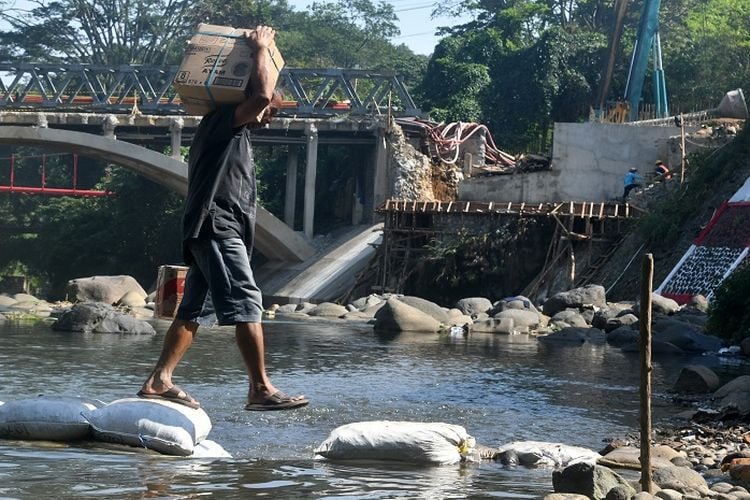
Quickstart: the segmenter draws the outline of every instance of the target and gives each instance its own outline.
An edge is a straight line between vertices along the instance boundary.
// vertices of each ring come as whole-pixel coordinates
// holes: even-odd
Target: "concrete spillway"
[[[294,303],[305,301],[319,302],[333,300],[345,294],[355,283],[357,276],[367,265],[375,253],[375,247],[382,239],[383,223],[372,225],[360,225],[352,228],[304,262],[294,264],[271,261],[256,270],[257,278],[267,302]]]

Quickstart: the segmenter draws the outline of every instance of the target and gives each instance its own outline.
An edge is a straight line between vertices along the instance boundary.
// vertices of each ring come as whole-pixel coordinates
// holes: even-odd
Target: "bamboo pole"
[[[642,492],[652,493],[651,463],[651,376],[652,369],[651,358],[651,335],[652,303],[651,298],[653,283],[653,255],[649,253],[644,256],[642,264],[640,311],[639,323],[640,327],[640,444],[641,479]]]
[[[685,128],[684,123],[683,116],[684,115],[680,114],[681,141],[681,149],[680,180],[680,185],[682,186],[684,182],[686,167],[686,147],[685,140],[686,142],[685,132]]]

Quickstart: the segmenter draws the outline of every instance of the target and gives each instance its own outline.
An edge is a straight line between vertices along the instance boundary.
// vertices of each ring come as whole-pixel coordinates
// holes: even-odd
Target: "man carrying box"
[[[183,252],[186,263],[190,266],[185,281],[184,296],[174,320],[167,333],[159,360],[137,395],[142,398],[167,400],[198,409],[201,404],[171,382],[173,371],[190,346],[200,325],[211,326],[217,319],[219,325],[234,325],[236,341],[248,370],[250,385],[245,410],[280,410],[300,407],[308,404],[309,400],[303,396],[289,397],[274,387],[265,371],[263,330],[261,325],[262,297],[254,279],[250,264],[255,225],[256,205],[255,173],[249,128],[267,124],[280,107],[280,96],[274,93],[277,74],[274,70],[269,52],[276,32],[268,26],[260,26],[254,30],[245,32],[243,38],[253,51],[255,60],[251,70],[249,96],[239,104],[220,105],[203,117],[190,148],[189,160],[188,191],[183,219]]]

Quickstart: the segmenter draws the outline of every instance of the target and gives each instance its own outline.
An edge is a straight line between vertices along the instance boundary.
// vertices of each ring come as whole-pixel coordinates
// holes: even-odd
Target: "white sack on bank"
[[[193,454],[196,445],[206,439],[212,427],[210,419],[203,409],[192,409],[180,404],[157,400],[149,400],[137,398],[125,398],[113,402],[101,408],[83,414],[89,423],[95,439],[102,441],[147,448],[169,455],[189,456]]]
[[[432,423],[385,421],[369,421],[348,424],[334,429],[325,441],[315,450],[315,454],[331,460],[379,460],[421,463],[454,464],[462,461],[471,454],[475,445],[475,441],[462,426],[443,423]]]
[[[526,466],[540,466],[563,467],[581,462],[594,465],[602,455],[594,451],[583,447],[571,446],[559,443],[555,443],[531,441],[518,441],[509,443],[499,447],[498,451],[501,453],[508,451],[512,451],[517,455],[519,463]]]
[[[38,397],[0,403],[0,438],[27,440],[72,441],[84,439],[89,435],[90,429],[88,421],[82,416],[82,412],[94,410],[103,402],[76,397],[54,396],[38,396]]]

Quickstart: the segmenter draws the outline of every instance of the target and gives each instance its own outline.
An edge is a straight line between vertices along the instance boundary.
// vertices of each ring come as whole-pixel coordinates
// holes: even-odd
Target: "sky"
[[[434,34],[438,27],[463,23],[468,21],[468,19],[442,17],[434,19],[429,18],[435,6],[439,2],[435,0],[373,0],[374,4],[385,1],[393,6],[396,14],[399,18],[399,27],[401,35],[392,39],[393,43],[397,44],[404,43],[417,54],[430,55],[440,39]],[[315,0],[288,0],[288,4],[298,11],[306,10]]]

